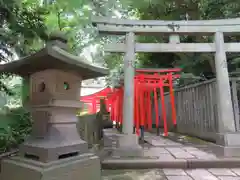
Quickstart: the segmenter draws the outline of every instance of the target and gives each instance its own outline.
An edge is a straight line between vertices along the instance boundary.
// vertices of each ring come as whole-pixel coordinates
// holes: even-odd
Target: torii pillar
[[[138,141],[138,136],[135,134],[133,134],[134,120],[134,81],[135,69],[134,65],[135,59],[135,34],[132,32],[128,32],[126,35],[126,40],[125,38],[126,44],[126,50],[124,60],[124,89],[123,110],[123,116],[122,133],[123,133],[118,139],[117,144],[117,148],[113,153],[113,155],[120,156],[142,156],[142,149]]]
[[[230,87],[228,71],[226,54],[224,44],[224,34],[221,32],[215,32],[215,51],[216,49],[215,57],[216,79],[216,83],[218,110],[218,131],[219,135],[216,142],[220,148],[217,149],[218,153],[226,157],[240,156],[240,133],[236,131],[232,102],[231,95],[231,87]]]

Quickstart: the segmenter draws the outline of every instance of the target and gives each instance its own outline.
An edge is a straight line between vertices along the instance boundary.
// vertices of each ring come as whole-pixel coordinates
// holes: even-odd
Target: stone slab
[[[209,169],[192,169],[188,170],[184,169],[140,169],[142,170],[137,169],[105,170],[103,170],[102,174],[104,179],[113,180],[126,180],[126,175],[128,176],[127,180],[138,180],[142,179],[147,180],[182,180],[180,179],[186,180],[190,179],[191,180],[210,180],[214,179],[221,180],[239,180],[240,176],[237,176],[233,174],[232,176],[230,175],[233,170],[234,169],[225,169],[221,168],[221,169]],[[222,174],[223,175],[219,175],[213,174],[213,171],[218,174]]]
[[[154,147],[152,148],[144,149],[143,154],[144,157],[156,157],[162,159],[162,158],[167,159],[165,158],[172,159],[174,160],[175,158],[164,148]]]
[[[218,176],[218,179],[221,180],[240,180],[240,177],[226,176]]]
[[[175,176],[167,176],[167,180],[194,180],[189,176],[182,176],[179,175]]]
[[[149,152],[155,154],[169,154],[169,153],[165,148],[159,147],[149,147],[151,148],[147,147],[149,148],[144,148],[144,152]]]
[[[213,175],[220,176],[237,176],[231,169],[223,168],[219,169],[215,168],[212,168],[207,170],[213,174]]]
[[[173,154],[173,156],[174,156],[178,159],[196,159],[196,157],[187,152],[176,152],[171,154]]]
[[[196,158],[195,159],[197,158],[191,154],[183,149],[182,148],[178,148],[174,147],[175,148],[171,147],[168,147],[170,148],[166,148],[175,158],[180,159],[192,159]]]
[[[185,171],[182,169],[163,169],[164,174],[168,176],[168,175],[173,176],[186,176],[187,175]]]
[[[34,180],[79,180],[80,177],[82,179],[101,180],[101,170],[100,161],[98,157],[91,154],[85,154],[83,155],[77,156],[48,163],[42,163],[38,161],[29,160],[25,158],[17,157],[12,158],[4,160],[2,163],[1,180],[25,180],[29,179]]]
[[[144,137],[144,139],[145,141],[153,146],[159,147],[163,147],[170,146],[168,147],[172,146],[174,147],[177,146],[182,146],[182,144],[171,141],[170,140],[158,137],[159,138],[149,137]]]
[[[218,178],[205,169],[192,169],[190,170],[186,170],[186,173],[190,176],[195,180],[202,180],[206,179],[207,180],[207,179],[212,180],[219,180]]]
[[[240,176],[240,168],[233,168],[231,169],[236,175]]]
[[[218,159],[215,154],[210,153],[202,151],[203,150],[196,149],[198,150],[187,150],[187,152],[194,156],[198,159],[207,159],[205,160],[212,159]]]

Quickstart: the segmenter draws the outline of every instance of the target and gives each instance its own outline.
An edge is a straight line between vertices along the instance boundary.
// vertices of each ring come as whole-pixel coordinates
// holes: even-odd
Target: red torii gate
[[[173,85],[173,80],[180,77],[180,74],[175,74],[182,70],[178,68],[174,68],[172,69],[155,69],[157,70],[151,69],[137,69],[134,81],[134,124],[137,134],[139,134],[139,129],[143,129],[146,128],[150,130],[152,127],[152,107],[151,96],[153,96],[155,111],[156,127],[159,128],[159,121],[158,100],[157,89],[159,89],[162,111],[162,117],[164,124],[164,135],[167,136],[168,134],[167,121],[165,104],[164,95],[164,87],[169,87],[170,99],[172,110],[172,121],[175,126],[176,124],[176,113],[174,96]],[[81,97],[81,101],[90,104],[89,109],[90,113],[97,113],[97,106],[100,102],[100,98],[104,97],[108,111],[110,112],[110,116],[111,120],[119,124],[122,124],[123,118],[123,100],[124,88],[122,85],[121,87],[112,89],[108,87],[96,93],[89,95]]]
[[[164,135],[167,136],[168,134],[167,121],[165,104],[164,93],[164,87],[169,87],[170,99],[172,110],[172,121],[175,126],[176,124],[176,113],[174,96],[173,85],[173,80],[180,77],[180,75],[174,73],[182,71],[178,67],[173,69],[159,70],[142,70],[140,69],[136,70],[137,73],[135,77],[135,106],[134,104],[135,110],[135,125],[137,132],[141,128],[146,128],[150,130],[152,127],[152,116],[151,112],[152,108],[151,101],[151,94],[153,95],[155,111],[156,126],[158,129],[159,125],[158,99],[157,90],[158,88],[160,91],[160,95],[162,111],[162,117],[164,125]]]
[[[108,112],[109,110],[109,102],[108,104],[107,99],[106,97],[110,94],[112,93],[112,89],[109,87],[107,87],[98,92],[88,95],[82,96],[80,97],[80,101],[81,101],[86,104],[88,105],[88,112],[91,114],[97,113],[100,102],[101,97],[102,98],[105,98],[106,103]]]

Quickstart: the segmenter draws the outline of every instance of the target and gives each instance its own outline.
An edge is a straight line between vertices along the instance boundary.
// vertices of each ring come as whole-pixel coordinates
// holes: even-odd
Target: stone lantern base
[[[14,157],[10,159],[4,160],[2,163],[2,170],[0,180],[28,180],[26,179],[34,180],[101,180],[101,172],[100,161],[98,157],[92,154],[85,154],[70,158],[54,161],[48,163],[44,163],[37,161],[30,160],[25,158],[18,157]]]

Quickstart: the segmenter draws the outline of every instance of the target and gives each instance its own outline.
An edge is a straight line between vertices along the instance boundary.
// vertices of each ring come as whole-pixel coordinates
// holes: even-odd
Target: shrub
[[[11,109],[5,114],[1,114],[0,117],[0,152],[4,152],[9,150],[13,148],[17,148],[18,145],[23,142],[23,141],[27,135],[31,132],[32,122],[30,117],[30,113],[27,111],[22,107],[18,108],[15,108]]]

